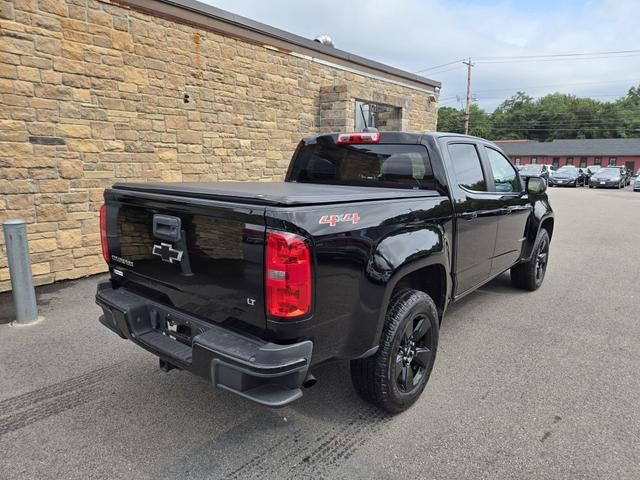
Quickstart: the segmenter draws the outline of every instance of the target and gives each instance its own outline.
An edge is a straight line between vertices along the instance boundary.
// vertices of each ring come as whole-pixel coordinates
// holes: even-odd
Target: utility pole
[[[471,97],[471,68],[474,66],[471,62],[471,58],[469,57],[468,61],[461,62],[467,66],[467,78],[466,101],[464,117],[464,135],[468,134],[469,130],[470,107]]]

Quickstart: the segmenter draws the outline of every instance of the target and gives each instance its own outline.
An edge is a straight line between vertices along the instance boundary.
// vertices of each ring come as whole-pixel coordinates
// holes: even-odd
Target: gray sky
[[[467,57],[511,56],[636,50],[640,48],[640,0],[560,0],[516,1],[374,0],[359,2],[331,0],[203,0],[212,5],[309,38],[322,34],[330,34],[338,48],[412,72]],[[473,70],[473,93],[481,107],[490,110],[519,89],[535,97],[555,91],[598,98],[607,102],[625,94],[629,87],[640,84],[640,54],[608,58],[508,63],[479,63]],[[441,105],[460,106],[464,96],[466,72],[463,65],[455,64],[421,74],[442,82]]]

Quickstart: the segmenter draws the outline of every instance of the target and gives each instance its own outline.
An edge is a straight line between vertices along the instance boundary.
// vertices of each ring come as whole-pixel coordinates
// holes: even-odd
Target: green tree
[[[458,133],[462,133],[463,131],[464,112],[455,108],[449,107],[441,107],[438,111],[438,115],[437,130],[443,132]]]
[[[449,107],[442,107],[438,113],[438,131],[456,133],[464,133],[464,111]],[[470,125],[469,134],[476,136],[487,138],[491,135],[491,118],[489,114],[475,104],[470,104]]]
[[[554,93],[535,99],[523,92],[519,92],[502,102],[493,113],[488,113],[472,103],[470,110],[470,134],[490,139],[528,139],[542,141],[550,141],[557,138],[575,139],[582,138],[615,138],[640,137],[640,85],[629,88],[626,96],[614,102],[603,102],[595,99],[578,97],[570,94]],[[464,126],[464,114],[462,110],[444,106],[439,112],[438,128],[440,131],[462,133]]]
[[[469,130],[469,134],[475,136],[485,138],[491,138],[493,134],[491,115],[475,104],[470,104]],[[463,117],[463,124],[464,122],[464,115]]]
[[[493,138],[510,139],[528,138],[529,133],[535,125],[536,116],[535,105],[533,98],[520,91],[510,98],[502,102],[496,109],[491,116],[493,131]]]

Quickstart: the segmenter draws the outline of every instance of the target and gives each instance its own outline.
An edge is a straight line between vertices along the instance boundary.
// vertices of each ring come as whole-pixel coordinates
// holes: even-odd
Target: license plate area
[[[192,341],[192,329],[190,323],[187,321],[182,321],[175,319],[169,315],[168,315],[165,321],[164,330],[164,334],[175,340],[181,341],[181,342],[186,344],[191,345]]]
[[[208,330],[203,323],[191,317],[184,316],[174,312],[168,311],[162,308],[158,308],[154,306],[150,308],[149,315],[150,325],[151,329],[161,333],[171,339],[192,347],[194,337]]]

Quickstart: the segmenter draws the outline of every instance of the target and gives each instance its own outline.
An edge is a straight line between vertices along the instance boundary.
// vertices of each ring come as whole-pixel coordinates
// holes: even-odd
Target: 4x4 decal
[[[336,226],[337,223],[344,222],[351,223],[355,225],[359,222],[360,218],[357,212],[353,212],[355,213],[351,213],[336,215],[326,215],[321,217],[318,224],[327,224],[331,226]]]

